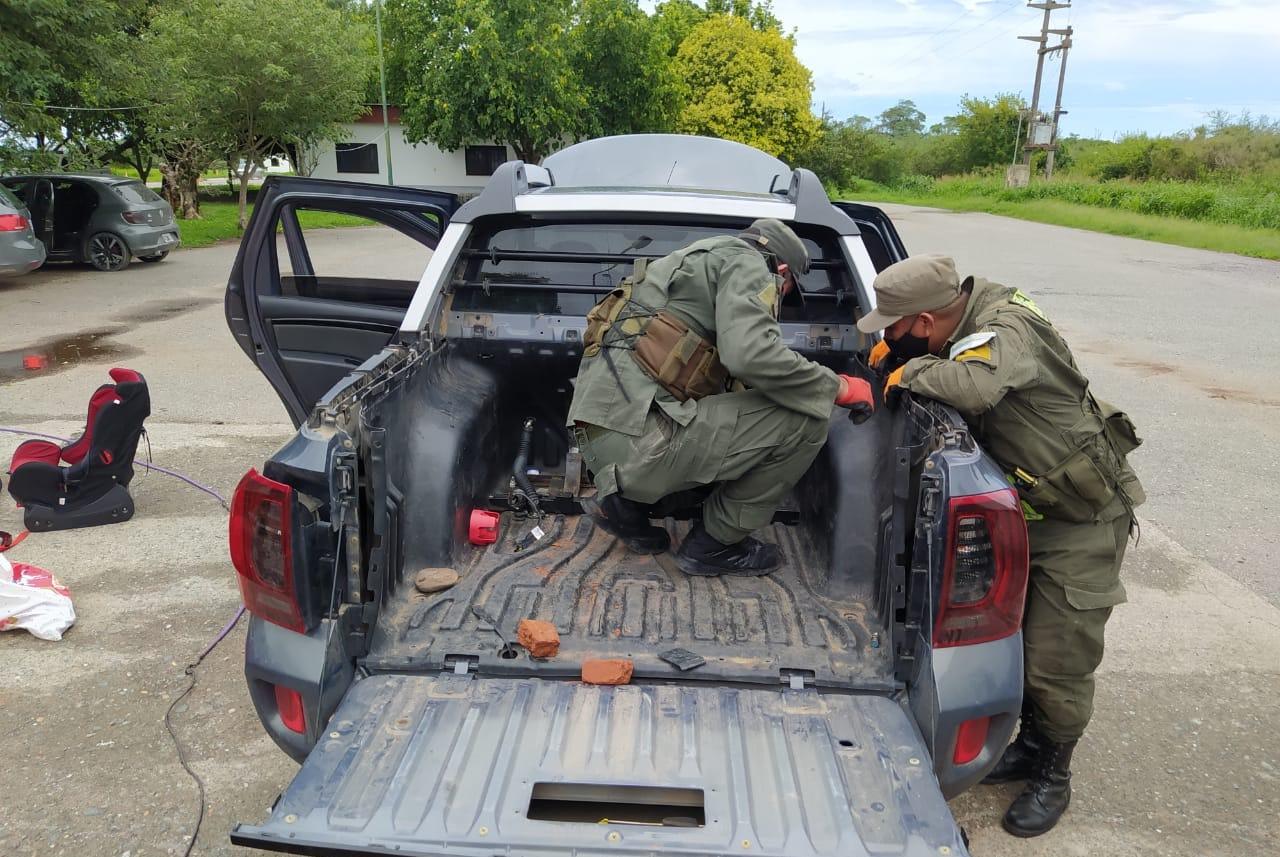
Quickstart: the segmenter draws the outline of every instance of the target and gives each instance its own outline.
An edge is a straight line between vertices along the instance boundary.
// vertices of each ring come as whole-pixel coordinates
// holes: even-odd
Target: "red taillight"
[[[990,721],[990,716],[984,716],[963,722],[957,731],[956,743],[953,758],[954,764],[965,764],[974,760],[981,753],[987,738]]]
[[[244,603],[250,612],[263,619],[298,632],[305,632],[305,627],[294,586],[292,547],[292,487],[268,479],[252,468],[238,484],[231,505],[229,535],[231,559],[236,569]]]
[[[278,685],[274,685],[274,692],[278,710],[281,720],[286,728],[298,734],[305,734],[306,729],[305,716],[302,697],[298,691]]]
[[[0,214],[0,232],[10,232],[23,231],[27,229],[29,225],[28,219],[22,215],[18,214]]]
[[[146,224],[148,220],[147,212],[143,211],[135,211],[127,210],[122,213],[122,218],[128,223],[137,225],[140,224]]]
[[[952,498],[949,505],[949,530],[944,572],[934,633],[934,647],[945,647],[986,642],[1007,637],[1020,629],[1024,609],[1029,559],[1026,526],[1018,496],[1012,489],[985,494]]]

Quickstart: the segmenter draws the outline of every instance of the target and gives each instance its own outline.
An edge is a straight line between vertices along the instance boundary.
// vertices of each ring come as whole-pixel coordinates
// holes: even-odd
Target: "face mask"
[[[908,331],[898,338],[886,341],[892,355],[901,360],[908,360],[927,355],[929,351],[929,341],[928,337],[915,336]]]

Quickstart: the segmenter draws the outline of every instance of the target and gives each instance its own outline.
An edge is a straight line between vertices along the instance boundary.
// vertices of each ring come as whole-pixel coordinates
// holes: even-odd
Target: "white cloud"
[[[880,99],[887,106],[899,98],[957,101],[964,93],[989,94],[1005,90],[1030,94],[1035,64],[1034,44],[1015,37],[1039,32],[1041,12],[1026,8],[1023,0],[775,0],[775,10],[788,27],[797,27],[797,54],[815,73],[815,102],[832,104],[853,99]],[[1053,13],[1054,26],[1072,25],[1076,32],[1068,66],[1066,103],[1075,111],[1084,112],[1114,104],[1114,93],[1126,92],[1134,110],[1160,106],[1187,96],[1206,103],[1250,105],[1273,100],[1274,82],[1280,79],[1280,14],[1270,0],[1157,0],[1143,6],[1120,0],[1079,0],[1075,8]],[[1118,116],[1116,130],[1126,130],[1143,118]],[[1046,75],[1057,77],[1056,57],[1049,57]]]

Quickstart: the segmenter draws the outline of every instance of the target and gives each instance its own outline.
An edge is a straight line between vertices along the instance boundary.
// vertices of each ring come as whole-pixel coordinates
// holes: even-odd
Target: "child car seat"
[[[133,477],[133,463],[145,419],[150,413],[149,392],[144,378],[134,370],[116,368],[109,370],[114,384],[100,386],[90,399],[85,431],[80,438],[64,447],[45,440],[27,440],[16,449],[10,464],[9,493],[25,511],[24,524],[32,532],[78,528],[129,520],[134,512],[134,503],[126,488]]]

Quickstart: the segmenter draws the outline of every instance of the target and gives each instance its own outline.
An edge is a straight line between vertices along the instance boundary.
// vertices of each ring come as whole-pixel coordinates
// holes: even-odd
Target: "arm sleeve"
[[[905,364],[901,386],[905,389],[936,399],[954,407],[966,416],[974,416],[990,410],[1009,392],[1028,388],[1037,382],[1039,369],[1023,334],[1014,327],[1002,324],[987,326],[997,335],[982,347],[961,353],[950,359],[934,356],[917,357]]]
[[[780,406],[824,420],[829,418],[840,383],[834,372],[805,358],[785,345],[778,322],[771,312],[777,285],[758,253],[745,247],[741,250],[717,251],[710,260],[717,285],[715,304],[717,344],[722,362],[731,375],[762,393]]]

